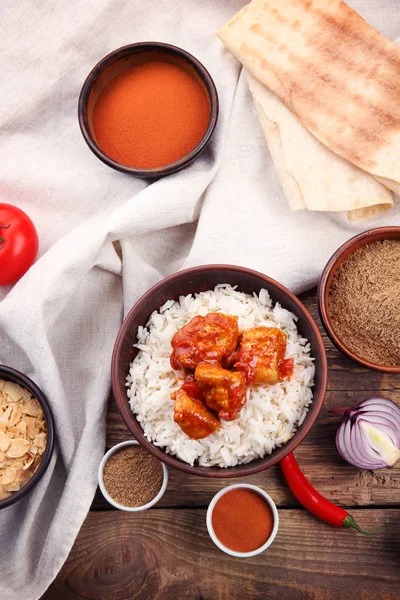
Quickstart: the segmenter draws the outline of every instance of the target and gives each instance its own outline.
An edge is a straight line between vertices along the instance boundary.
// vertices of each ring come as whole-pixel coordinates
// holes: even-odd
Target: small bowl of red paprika
[[[272,499],[265,491],[258,487],[250,484],[234,484],[224,488],[215,495],[208,507],[206,519],[207,527],[210,537],[218,548],[229,555],[239,558],[245,558],[252,557],[265,551],[272,543],[277,534],[279,522],[278,512]]]
[[[110,167],[141,178],[157,178],[177,172],[191,164],[206,147],[210,140],[217,122],[219,103],[215,84],[205,67],[193,56],[186,51],[173,45],[155,42],[143,42],[122,47],[108,54],[92,69],[83,85],[79,99],[78,114],[81,131],[88,146],[97,157]]]

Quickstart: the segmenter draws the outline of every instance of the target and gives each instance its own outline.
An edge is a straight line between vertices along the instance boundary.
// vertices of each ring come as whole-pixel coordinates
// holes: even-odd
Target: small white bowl
[[[137,512],[145,510],[156,504],[162,497],[166,489],[168,481],[168,473],[167,468],[164,463],[161,463],[163,470],[163,482],[159,492],[152,500],[144,505],[136,507],[130,507],[117,503],[110,495],[107,491],[104,485],[103,474],[105,465],[110,457],[118,451],[129,446],[139,446],[139,443],[135,440],[122,442],[112,447],[104,456],[99,466],[98,473],[98,480],[100,489],[104,497],[111,505],[120,510],[131,512]]]
[[[275,504],[269,495],[265,491],[258,487],[251,484],[235,484],[226,487],[219,491],[213,498],[208,507],[206,518],[206,522],[209,535],[216,546],[225,553],[238,558],[246,558],[255,556],[265,551],[272,543],[276,536],[278,530],[279,520],[278,512]],[[212,514],[215,506],[222,496],[234,489],[249,489],[259,494],[267,503],[272,511],[274,523],[271,534],[267,541],[261,546],[259,548],[249,552],[239,552],[232,550],[221,543],[214,531],[212,524]]]

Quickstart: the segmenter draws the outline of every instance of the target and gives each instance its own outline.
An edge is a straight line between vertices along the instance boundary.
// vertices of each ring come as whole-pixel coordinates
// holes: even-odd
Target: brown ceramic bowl
[[[124,421],[130,431],[143,447],[169,466],[177,468],[190,474],[216,478],[236,477],[254,474],[271,466],[295,449],[308,433],[316,419],[323,402],[327,383],[327,361],[323,341],[316,325],[306,308],[292,293],[279,283],[263,274],[243,267],[228,265],[206,265],[188,269],[169,276],[151,288],[133,307],[122,324],[115,343],[112,359],[112,387],[115,400]],[[130,364],[138,352],[133,346],[136,341],[138,327],[146,324],[151,313],[159,308],[169,299],[177,299],[182,295],[209,290],[222,283],[236,285],[239,291],[251,294],[265,287],[270,294],[274,303],[279,302],[285,308],[297,315],[299,332],[310,341],[313,356],[315,360],[315,383],[313,401],[303,423],[292,438],[286,444],[269,455],[246,464],[228,468],[192,466],[171,455],[165,453],[163,449],[155,446],[145,438],[141,427],[129,406],[126,389],[126,379]]]
[[[47,430],[47,442],[45,450],[43,454],[42,460],[36,472],[32,477],[19,491],[13,492],[11,496],[3,500],[0,500],[0,509],[5,508],[13,504],[25,496],[35,487],[42,477],[50,462],[54,447],[54,424],[49,404],[45,395],[40,389],[32,380],[22,373],[10,367],[4,365],[0,365],[0,379],[2,379],[13,382],[28,390],[39,402],[43,409],[45,417]]]
[[[78,106],[78,115],[80,128],[86,142],[94,154],[107,165],[117,170],[128,173],[140,178],[159,178],[176,172],[190,165],[201,153],[205,149],[211,138],[217,122],[219,107],[218,96],[214,82],[209,73],[197,59],[186,51],[180,48],[169,44],[156,42],[144,42],[124,46],[112,52],[102,59],[92,70],[85,81],[80,94]],[[151,61],[158,61],[171,63],[180,67],[193,76],[200,84],[208,96],[210,107],[210,117],[207,129],[202,139],[190,153],[177,161],[168,165],[156,168],[145,169],[131,167],[115,161],[102,151],[96,140],[93,128],[93,113],[98,99],[104,89],[111,80],[130,68]]]
[[[352,238],[345,243],[335,252],[326,265],[322,273],[319,284],[318,293],[318,306],[321,320],[328,335],[337,348],[354,360],[368,368],[387,373],[400,374],[400,365],[395,366],[391,365],[383,365],[371,362],[358,356],[343,343],[335,332],[330,317],[328,307],[328,301],[331,285],[334,277],[337,271],[344,261],[353,253],[360,248],[374,242],[393,239],[400,240],[400,227],[384,227],[368,230]]]

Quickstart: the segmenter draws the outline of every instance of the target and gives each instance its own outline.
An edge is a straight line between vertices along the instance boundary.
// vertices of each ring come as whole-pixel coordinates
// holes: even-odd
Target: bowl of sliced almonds
[[[49,464],[54,445],[54,426],[51,411],[46,397],[37,385],[21,372],[0,364],[0,510],[14,503],[26,495],[38,482]]]

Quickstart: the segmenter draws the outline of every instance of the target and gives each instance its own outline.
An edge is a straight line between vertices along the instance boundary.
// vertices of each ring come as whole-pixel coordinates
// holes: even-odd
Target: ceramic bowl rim
[[[133,175],[140,178],[159,178],[179,171],[187,166],[196,159],[209,143],[217,123],[219,111],[219,102],[217,90],[213,79],[203,64],[194,56],[184,49],[174,45],[161,42],[146,41],[125,45],[112,51],[105,56],[91,69],[84,82],[80,92],[78,103],[78,119],[81,132],[86,143],[90,149],[103,163],[116,170]],[[103,151],[94,139],[87,118],[87,104],[91,90],[101,72],[111,62],[126,53],[152,52],[151,51],[163,52],[167,54],[172,54],[189,62],[196,71],[206,87],[210,105],[210,116],[207,128],[203,136],[196,146],[187,154],[180,159],[168,165],[154,168],[137,168],[129,166],[114,160]]]
[[[274,502],[268,493],[264,491],[261,487],[246,483],[237,483],[225,487],[215,494],[208,507],[206,515],[206,523],[208,532],[212,540],[217,547],[228,555],[238,558],[247,558],[255,556],[265,551],[273,542],[277,534],[279,526],[279,516],[277,508]],[[271,534],[265,543],[255,550],[247,552],[240,552],[232,550],[224,545],[215,534],[212,523],[212,516],[214,508],[221,497],[234,489],[249,489],[259,494],[267,503],[273,515],[274,524]]]
[[[400,374],[400,365],[383,365],[361,358],[344,344],[334,330],[331,321],[328,308],[328,296],[329,298],[328,280],[333,270],[337,270],[346,259],[342,257],[348,249],[355,248],[349,255],[356,251],[356,247],[359,241],[363,242],[360,247],[379,241],[378,236],[385,235],[397,234],[400,241],[400,226],[386,226],[370,229],[365,231],[352,237],[341,245],[332,255],[327,262],[323,270],[319,281],[317,294],[318,310],[321,321],[328,336],[334,345],[341,351],[349,357],[360,364],[370,369],[384,373],[395,374]],[[396,239],[395,237],[389,238],[388,239]]]
[[[120,328],[115,341],[111,364],[111,374],[113,395],[120,414],[131,434],[143,447],[169,466],[175,468],[192,475],[214,478],[230,478],[246,476],[257,473],[277,463],[297,447],[310,431],[322,407],[327,387],[328,370],[326,353],[323,341],[317,325],[308,310],[298,298],[284,286],[275,280],[257,271],[242,266],[223,264],[207,264],[190,268],[171,274],[154,285],[144,294],[140,298],[129,311]],[[221,468],[217,471],[211,471],[206,468],[202,470],[180,460],[176,457],[165,452],[148,441],[143,433],[135,430],[132,425],[132,414],[127,404],[126,387],[122,392],[119,385],[118,371],[121,351],[125,336],[130,328],[132,319],[139,308],[149,300],[156,291],[185,276],[205,273],[210,270],[220,271],[229,270],[234,272],[259,278],[269,287],[277,289],[291,300],[296,307],[296,316],[302,315],[307,322],[313,332],[319,356],[318,365],[318,372],[320,380],[320,386],[319,396],[313,395],[313,405],[315,409],[310,420],[306,420],[287,443],[262,459],[240,466],[241,469],[239,473],[236,467]]]
[[[137,440],[126,440],[128,441],[121,442],[111,447],[104,455],[99,465],[98,472],[98,483],[103,497],[115,508],[127,512],[140,512],[148,509],[155,505],[163,496],[166,490],[168,482],[168,470],[165,464],[160,461],[163,471],[163,483],[157,495],[150,501],[142,506],[134,507],[129,507],[116,502],[107,491],[105,487],[103,478],[104,468],[110,457],[121,449],[132,446],[141,446]]]
[[[44,393],[34,381],[20,371],[6,365],[0,364],[0,378],[17,383],[30,392],[39,402],[43,410],[45,416],[47,432],[47,438],[45,450],[43,454],[42,460],[36,472],[32,477],[19,491],[13,492],[11,496],[0,501],[0,509],[10,506],[24,497],[37,485],[48,467],[54,450],[55,436],[55,431],[54,422],[49,402]],[[16,380],[8,378],[11,376]]]

